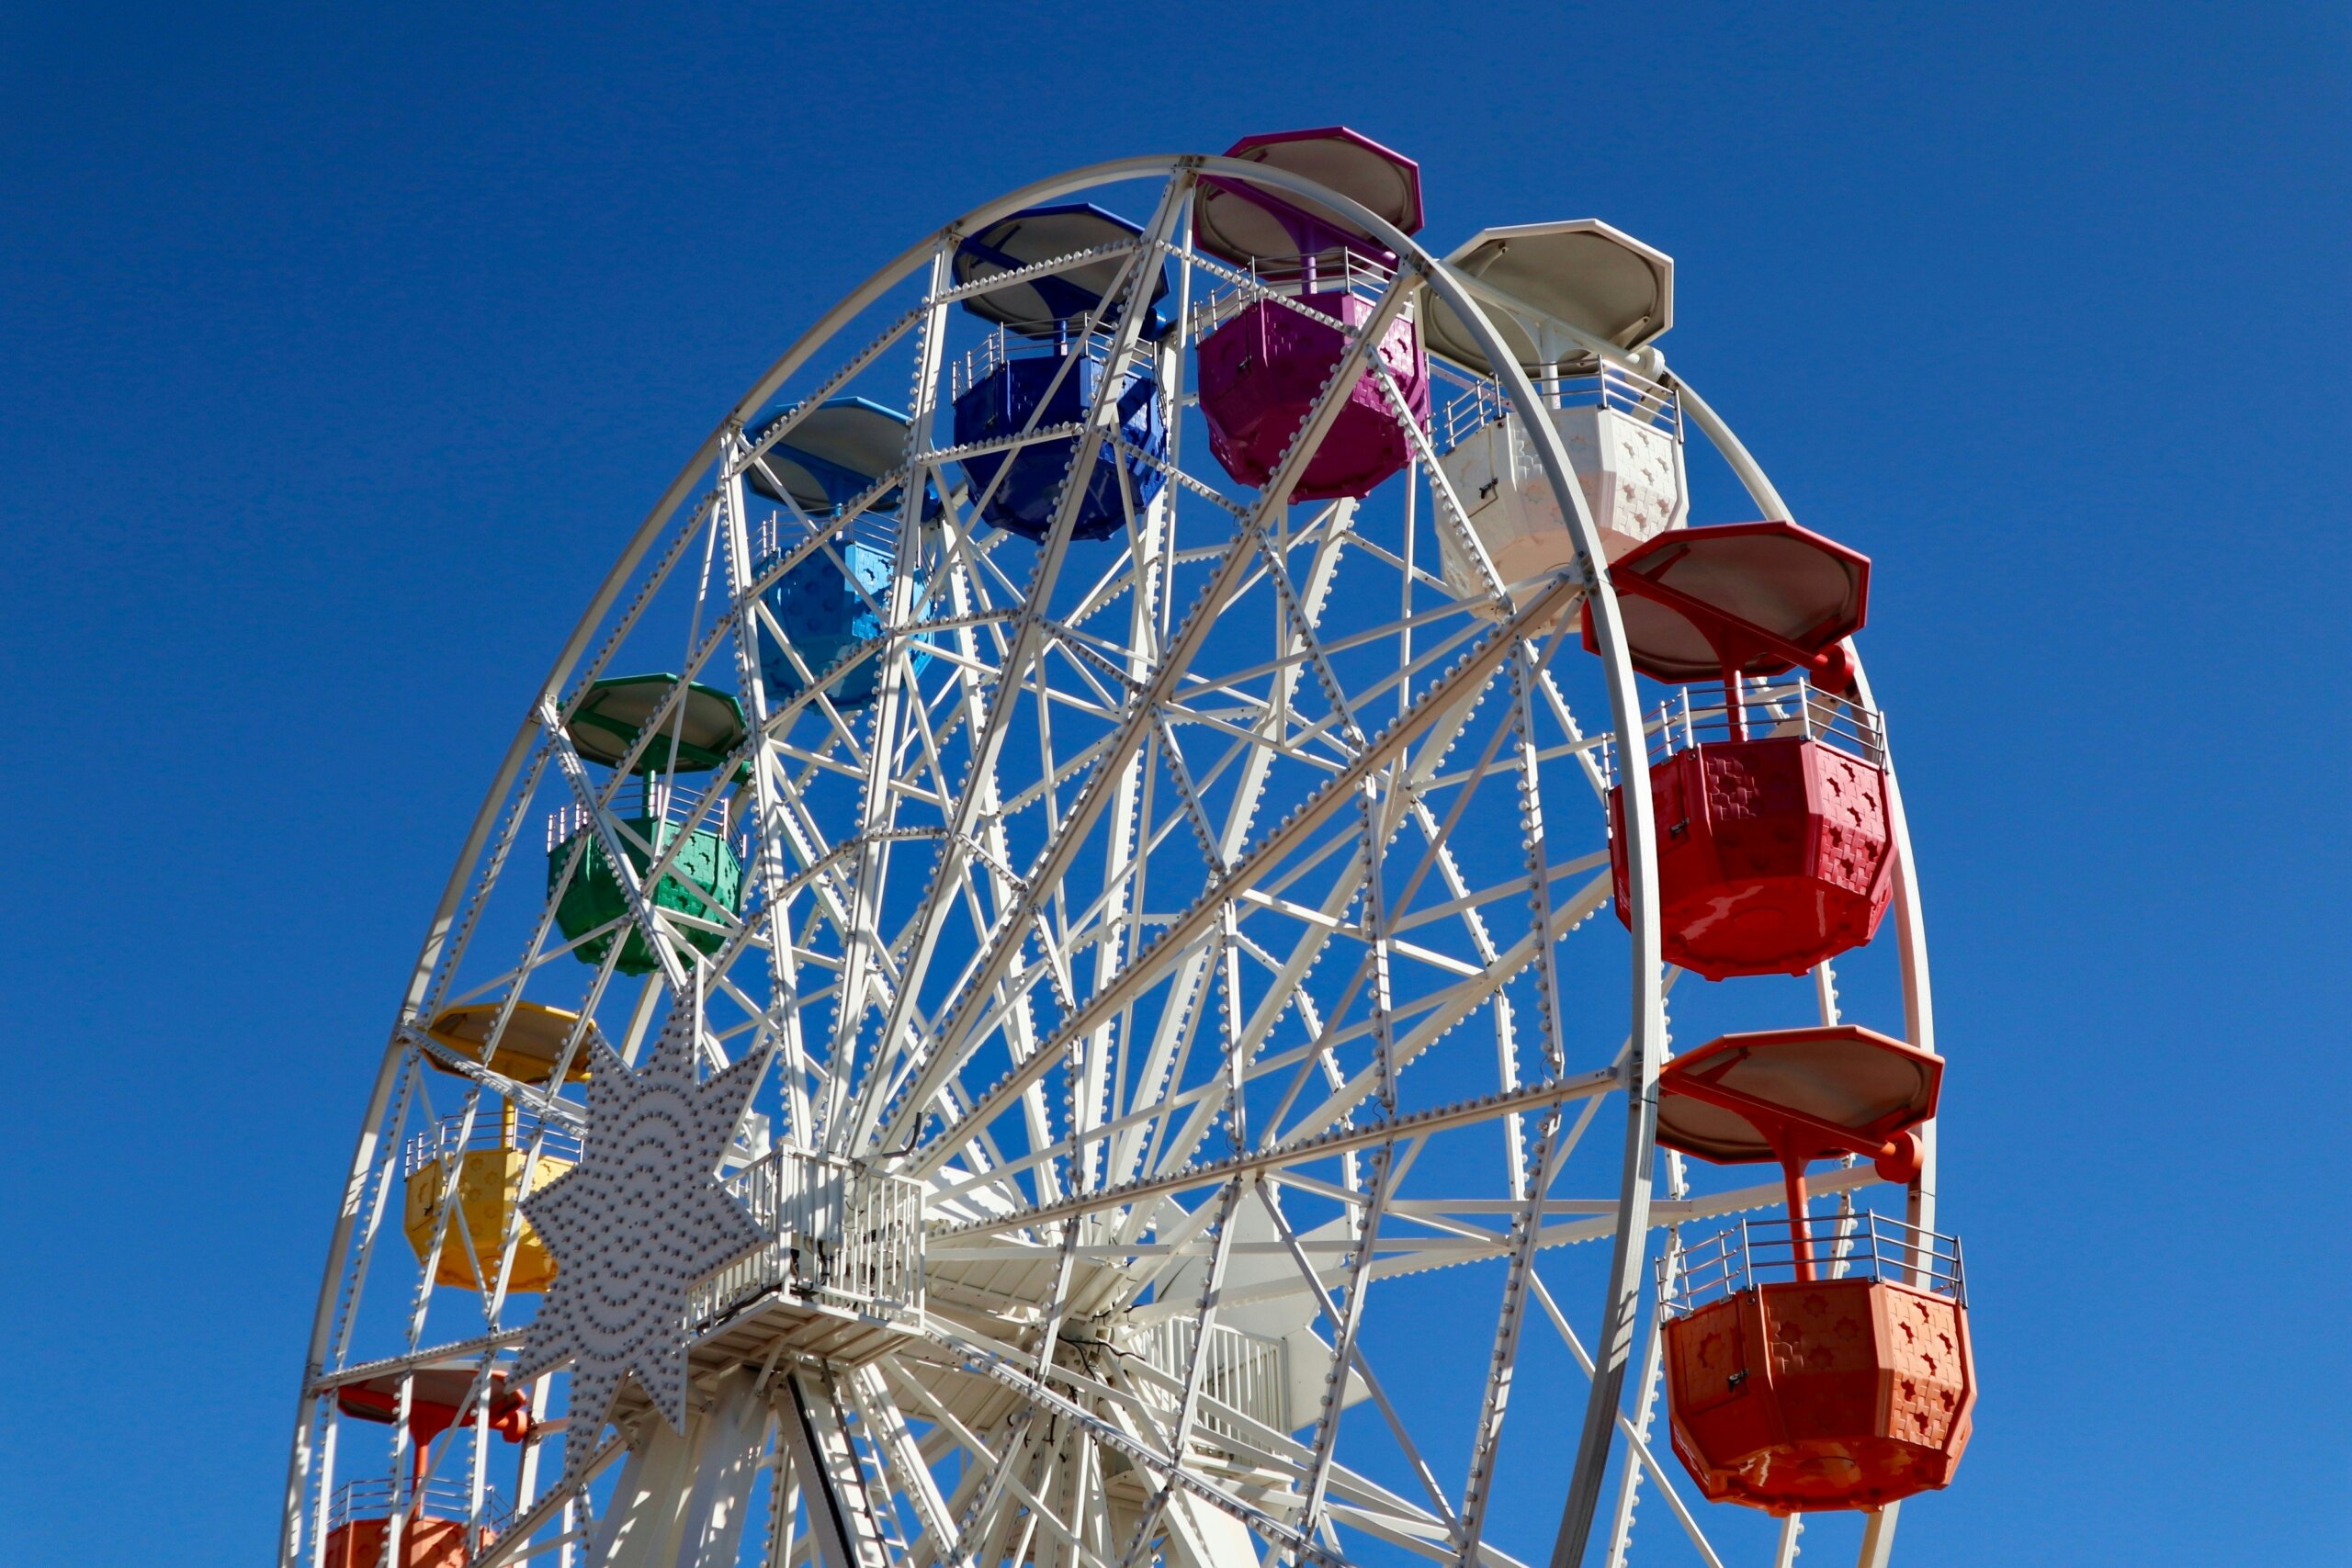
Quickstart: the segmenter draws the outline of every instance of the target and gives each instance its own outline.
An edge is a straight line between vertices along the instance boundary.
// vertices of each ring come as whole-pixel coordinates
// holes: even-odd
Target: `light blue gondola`
[[[833,398],[810,412],[752,467],[746,477],[750,489],[771,500],[788,502],[821,529],[828,519],[843,519],[826,547],[808,556],[763,592],[763,601],[803,665],[819,676],[882,637],[891,590],[895,554],[877,537],[903,521],[903,490],[894,490],[866,505],[854,519],[843,518],[844,509],[903,460],[909,421],[904,414],[860,397]],[[789,701],[806,690],[806,682],[785,649],[763,628],[759,665],[771,704]],[[883,661],[868,658],[825,683],[827,694],[836,706],[854,707],[870,702],[879,687]],[[918,674],[929,664],[930,634],[916,634],[911,669]],[[926,485],[922,511],[928,520],[942,513],[937,493]],[[761,432],[795,411],[786,409],[749,434],[756,445]],[[754,566],[763,574],[779,557],[770,552]]]

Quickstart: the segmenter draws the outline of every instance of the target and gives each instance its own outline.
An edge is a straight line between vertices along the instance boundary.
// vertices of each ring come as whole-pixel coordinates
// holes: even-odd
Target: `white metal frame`
[[[1668,1051],[1645,747],[1622,747],[1632,911],[1623,1038],[1613,1063],[1570,1062],[1554,951],[1605,897],[1605,871],[1555,853],[1542,787],[1644,722],[1597,531],[1542,395],[1505,349],[1488,314],[1527,311],[1337,193],[1260,164],[1216,158],[1136,159],[1094,166],[1012,192],[914,245],[823,316],[737,401],[623,549],[541,686],[464,843],[419,951],[338,1206],[306,1364],[288,1483],[282,1568],[316,1562],[334,1472],[333,1391],[361,1365],[350,1359],[359,1293],[392,1191],[402,1128],[448,1125],[468,1142],[501,1097],[529,1111],[528,1160],[578,1118],[559,1092],[536,1093],[479,1068],[429,1078],[428,1010],[447,991],[541,783],[560,779],[622,877],[663,967],[625,1006],[632,1061],[665,994],[689,992],[644,890],[668,869],[675,846],[635,876],[619,847],[621,775],[600,787],[562,735],[567,694],[638,630],[649,600],[702,551],[686,679],[730,646],[754,736],[748,784],[681,786],[679,809],[754,832],[757,914],[709,920],[715,997],[748,1018],[714,1050],[735,1060],[774,1039],[786,1122],[804,1150],[765,1157],[858,1165],[873,1190],[922,1194],[929,1262],[917,1268],[1030,1269],[1021,1313],[891,1292],[867,1316],[897,1320],[889,1348],[834,1364],[785,1357],[706,1381],[707,1404],[682,1434],[641,1419],[594,1442],[592,1477],[628,1456],[600,1522],[587,1493],[537,1492],[537,1445],[518,1472],[520,1517],[483,1561],[734,1562],[753,1473],[765,1466],[779,1526],[766,1560],[1055,1562],[1133,1568],[1155,1550],[1185,1562],[1355,1561],[1340,1534],[1452,1562],[1514,1562],[1484,1537],[1520,1335],[1536,1307],[1592,1375],[1553,1568],[1582,1561],[1613,1459],[1621,1475],[1608,1560],[1621,1562],[1645,1473],[1664,1494],[1702,1561],[1720,1561],[1652,1450],[1659,1357],[1637,1342],[1651,1230],[1770,1202],[1775,1186],[1689,1198],[1669,1160],[1667,1199],[1653,1201],[1657,1074]],[[1401,677],[1365,692],[1339,673],[1349,645],[1320,631],[1342,552],[1379,553],[1332,502],[1301,526],[1284,503],[1334,401],[1256,498],[1235,500],[1170,452],[1169,494],[1235,528],[1222,551],[1179,547],[1172,501],[1131,510],[1125,577],[1083,586],[1093,565],[1070,548],[1078,486],[1067,493],[1023,588],[996,564],[1001,536],[896,528],[896,580],[883,612],[959,672],[964,696],[934,712],[912,683],[902,639],[879,651],[872,716],[853,721],[803,667],[790,702],[765,692],[752,648],[778,632],[759,596],[826,531],[796,515],[802,536],[755,572],[744,473],[791,416],[752,443],[744,428],[838,336],[920,276],[922,300],[806,394],[808,405],[910,346],[915,378],[904,466],[875,491],[920,497],[957,456],[928,445],[946,357],[956,240],[999,218],[1094,186],[1165,182],[1133,257],[1181,262],[1180,324],[1197,273],[1222,289],[1247,284],[1188,250],[1189,191],[1203,175],[1306,197],[1347,216],[1401,258],[1334,381],[1351,383],[1394,316],[1434,291],[1481,341],[1519,410],[1579,554],[1452,642],[1419,619],[1380,628],[1407,652]],[[1452,1495],[1360,1342],[1374,1282],[1483,1257],[1506,1268],[1470,1466]],[[1517,779],[1530,934],[1491,939],[1449,845],[1459,828],[1425,793],[1469,775],[1443,760],[1483,733],[1477,768]],[[1364,945],[1355,1077],[1330,1045],[1260,1056],[1330,938],[1305,937],[1288,958],[1252,946],[1251,921],[1271,911]],[[1440,1034],[1487,1008],[1512,1031],[1504,987],[1532,976],[1528,1032],[1544,1058],[1519,1078],[1511,1051],[1496,1091],[1465,1102],[1408,1106],[1400,1077]],[[1330,1348],[1323,1404],[1306,1440],[1266,1423],[1280,1342],[1218,1320],[1259,1302],[1303,1297]],[[1507,1130],[1509,1179],[1491,1196],[1434,1202],[1408,1196],[1405,1176],[1435,1138],[1479,1125]],[[1669,387],[1767,516],[1790,515],[1715,412],[1654,350],[1581,341],[1604,364]],[[1925,937],[1899,793],[1888,774],[1906,1038],[1933,1049]],[[480,1331],[454,1345],[424,1346],[430,1283],[419,1283],[401,1351],[377,1371],[464,1352],[481,1359],[476,1395],[522,1334],[503,1320],[515,1225]],[[998,794],[996,758],[1060,710],[1112,725],[1110,734],[1068,763],[1049,761],[1031,800]],[[1281,637],[1274,663],[1187,685],[1221,605],[1268,597]],[[1320,689],[1325,716],[1283,743],[1326,781],[1278,823],[1253,821],[1269,754],[1297,694]],[[1607,1239],[1610,1260],[1589,1348],[1534,1267],[1539,1251]],[[1394,1495],[1340,1461],[1340,1414],[1369,1398],[1426,1495]],[[1551,661],[1589,603],[1608,728],[1588,738],[1561,699]],[[1154,822],[1198,839],[1212,882],[1186,907],[1152,908],[1144,891]],[[948,1010],[926,1016],[920,988],[962,900],[998,909]],[[1623,1089],[1613,1190],[1559,1199],[1551,1188],[1610,1094]],[[1184,335],[1154,347],[1130,308],[1098,345],[1114,373],[1132,360],[1156,372],[1172,414],[1182,402]],[[1116,1105],[1112,1043],[1165,986],[1147,1075],[1167,1098]],[[874,925],[902,846],[935,851],[928,897],[900,942]],[[1290,896],[1295,880],[1344,848],[1351,811],[1362,907]],[[828,844],[802,803],[814,780],[842,774],[862,792],[854,830]],[[902,825],[900,757],[927,754],[947,819],[935,830]],[[475,987],[513,1008],[526,977],[565,952],[540,917],[521,963]],[[1087,603],[1129,605],[1119,637],[1055,620],[1051,604],[1078,583]],[[951,1371],[1003,1391],[984,1430],[938,1390]],[[489,1518],[485,1404],[478,1396],[467,1495],[474,1523]],[[1464,529],[1427,436],[1415,433],[1434,526]],[[1052,911],[1081,867],[1105,887],[1091,924]],[[1227,761],[1200,773],[1176,724],[1236,737]],[[996,1042],[1012,1066],[992,1083],[962,1083],[960,1054]],[[1015,846],[1005,824],[1045,798],[1054,826],[1041,851]],[[1210,697],[1250,680],[1269,682],[1258,717],[1219,716]],[[1282,1197],[1339,1203],[1343,1224],[1297,1231]],[[1076,436],[1076,472],[1118,439],[1095,407]],[[950,800],[941,733],[952,730],[978,783]],[[1114,1310],[1151,1353],[1069,1329]],[[775,1000],[763,1006],[726,976],[755,947]],[[1392,970],[1457,975],[1452,991],[1391,995]],[[571,1053],[605,1001],[618,941],[586,991]],[[1475,932],[1473,963],[1428,945],[1429,922]],[[1934,1225],[1934,1137],[1908,1223]],[[1873,1516],[1863,1562],[1883,1563],[1896,1510]],[[1395,565],[1412,602],[1413,484]],[[1089,867],[1092,825],[1140,824]],[[1235,756],[1235,801],[1222,822],[1208,783]],[[830,1039],[813,1039],[813,1000],[847,998]],[[445,1201],[433,1250],[473,1244]],[[1393,886],[1378,847],[1419,835]],[[1025,996],[1057,996],[1058,1022],[1033,1028]],[[989,1134],[1008,1116],[1027,1128],[1024,1148],[1002,1150]],[[1205,579],[1195,609],[1170,604],[1179,575]],[[1055,807],[1057,766],[1093,782]],[[1261,1085],[1292,1085],[1261,1133]],[[1090,953],[1052,951],[1055,933],[1088,932]],[[960,1453],[959,1481],[943,1492],[931,1467]],[[1818,976],[1824,1018],[1836,1018],[1835,976]],[[808,934],[826,923],[845,935],[823,953]]]

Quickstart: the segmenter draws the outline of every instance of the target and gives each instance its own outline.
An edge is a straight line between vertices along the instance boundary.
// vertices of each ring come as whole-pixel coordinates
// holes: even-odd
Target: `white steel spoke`
[[[1555,1353],[1523,1331],[1537,1309],[1589,1378],[1577,1453],[1549,1466],[1553,1568],[1580,1568],[1608,1489],[1607,1568],[1633,1562],[1635,1506],[1654,1493],[1707,1568],[1723,1562],[1655,1436],[1675,1394],[1666,1306],[1643,1315],[1651,1261],[1679,1278],[1688,1226],[1780,1205],[1780,1181],[1652,1179],[1670,953],[1647,760],[1693,746],[1692,707],[1643,706],[1610,557],[1655,515],[1569,459],[1592,402],[1679,465],[1685,416],[1770,517],[1788,512],[1749,454],[1643,340],[1610,344],[1430,254],[1354,196],[1293,173],[1276,140],[1261,160],[1136,158],[1036,184],[931,232],[822,316],[734,403],[638,528],[527,704],[410,973],[341,1190],[288,1464],[280,1568],[361,1559],[446,1555],[472,1568],[1360,1568],[1421,1559],[1462,1568],[1525,1568],[1544,1546],[1496,1495],[1521,1475],[1506,1422]],[[615,1107],[681,1081],[706,1097],[732,1066],[724,1127],[696,1120],[699,1171],[631,1166],[695,1194],[579,1219],[574,1166],[609,1180]],[[629,1365],[548,1362],[539,1332],[676,1255],[697,1257]],[[1917,886],[1887,774],[1904,1038],[1933,1047]],[[1759,738],[1812,737],[1816,697],[1847,726],[1877,726],[1866,681],[1838,694],[1757,680],[1745,686]],[[1823,1252],[1829,1279],[1872,1260],[1856,1192],[1880,1179],[1866,1156],[1810,1179],[1849,1224]],[[1811,968],[1818,1016],[1867,1022],[1882,978],[1860,955]],[[1319,213],[1313,256],[1211,254],[1297,201]],[[1437,1332],[1483,1349],[1476,1387],[1446,1387],[1386,1337]],[[1899,1509],[1866,1520],[1862,1568],[1887,1563]],[[1710,991],[1710,1010],[1783,1025],[1735,984]],[[1933,1126],[1907,1219],[1934,1220]],[[554,808],[545,861],[527,827]]]

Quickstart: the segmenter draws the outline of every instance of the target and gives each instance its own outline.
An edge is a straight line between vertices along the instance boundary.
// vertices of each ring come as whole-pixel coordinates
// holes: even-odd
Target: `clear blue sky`
[[[1926,883],[1950,1083],[1943,1215],[1968,1241],[1984,1390],[1975,1449],[1902,1553],[1907,1564],[2314,1562],[2346,1550],[2347,1323],[2345,735],[2351,16],[2342,6],[1676,6],[700,7],[647,19],[634,7],[95,7],[19,3],[0,14],[0,524],[6,549],[0,668],[17,701],[13,841],[28,852],[7,913],[0,1224],[0,1564],[247,1564],[268,1551],[294,1391],[336,1179],[423,919],[522,704],[625,533],[718,414],[811,315],[912,238],[1012,184],[1131,151],[1217,151],[1243,131],[1345,120],[1421,160],[1440,249],[1483,224],[1600,215],[1673,253],[1680,268],[1672,356],[1736,423],[1802,514],[1878,560],[1869,656],[1894,717]]]

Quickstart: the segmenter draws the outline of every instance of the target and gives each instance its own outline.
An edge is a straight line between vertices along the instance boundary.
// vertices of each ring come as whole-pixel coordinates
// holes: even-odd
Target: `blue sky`
[[[1873,554],[1872,674],[1892,717],[1926,884],[1948,1082],[1943,1216],[1969,1246],[1984,1403],[1960,1483],[1906,1525],[1905,1562],[2279,1562],[2339,1550],[2346,1524],[2344,898],[2347,386],[2352,13],[2325,6],[1614,7],[886,7],[639,14],[635,7],[9,8],[0,19],[0,528],[13,603],[0,618],[0,670],[19,699],[13,838],[30,858],[8,914],[0,1338],[13,1367],[0,1428],[0,1563],[252,1562],[266,1551],[333,1190],[420,926],[521,705],[621,538],[703,433],[809,317],[921,233],[1014,183],[1127,152],[1217,151],[1243,131],[1345,121],[1421,160],[1438,248],[1485,224],[1600,215],[1677,256],[1679,327],[1663,346],[1740,430],[1805,520]]]

